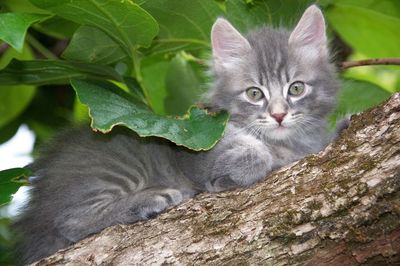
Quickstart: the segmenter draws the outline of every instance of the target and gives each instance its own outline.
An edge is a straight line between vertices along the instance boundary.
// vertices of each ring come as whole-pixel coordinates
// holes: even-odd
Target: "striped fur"
[[[140,138],[134,133],[122,128],[117,128],[107,135],[92,132],[87,128],[67,130],[54,139],[42,153],[40,158],[31,166],[35,174],[30,203],[14,226],[21,236],[19,250],[22,263],[29,263],[48,255],[106,227],[120,223],[132,223],[150,218],[167,208],[176,205],[202,191],[216,192],[239,187],[246,187],[262,179],[275,169],[299,159],[308,154],[318,152],[326,146],[330,138],[326,131],[326,117],[335,104],[335,96],[338,84],[326,53],[326,42],[322,15],[318,8],[311,6],[305,13],[294,32],[266,27],[250,32],[245,38],[224,19],[218,19],[212,30],[213,50],[213,71],[214,81],[205,99],[205,105],[214,110],[227,110],[231,116],[223,139],[211,150],[206,152],[193,152],[156,138]],[[288,88],[295,80],[306,83],[306,94],[301,97],[288,96]],[[263,99],[252,103],[245,94],[248,87],[258,87],[263,93]],[[270,116],[275,112],[287,112],[281,126]],[[312,55],[320,53],[318,57]]]

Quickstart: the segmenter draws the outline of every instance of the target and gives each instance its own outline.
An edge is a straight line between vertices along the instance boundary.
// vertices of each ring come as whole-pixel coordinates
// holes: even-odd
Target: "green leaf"
[[[80,25],[73,22],[69,20],[67,20],[58,16],[54,16],[46,20],[35,25],[35,28],[44,34],[55,37],[55,38],[62,39],[71,38],[76,30],[78,29]]]
[[[83,104],[79,101],[78,97],[75,97],[73,107],[73,119],[75,123],[85,123],[89,121],[89,117],[88,115],[89,111],[87,106]]]
[[[11,12],[22,13],[26,13],[45,14],[50,14],[49,12],[38,8],[30,3],[29,1],[25,0],[5,0],[7,1],[2,1],[2,3],[1,4],[6,6],[6,10],[10,10]]]
[[[29,169],[23,168],[11,168],[13,169],[9,169],[1,171],[0,172],[0,206],[5,204],[9,202],[11,199],[12,194],[16,193],[16,192],[20,186],[29,184],[28,183],[28,179],[32,174],[32,173]]]
[[[147,56],[141,61],[141,70],[144,87],[148,93],[149,97],[150,105],[157,114],[180,115],[185,114],[189,107],[197,101],[202,93],[200,85],[206,83],[204,76],[205,69],[190,61],[189,55],[182,52],[171,59],[161,55]]]
[[[1,87],[0,85],[0,127],[10,124],[12,120],[16,118],[28,105],[31,101],[35,93],[35,87],[31,86],[22,85],[18,84],[14,86],[5,86],[5,82]],[[0,59],[0,69],[5,67],[13,58],[24,59],[29,59],[33,57],[31,51],[25,46],[22,52],[23,53],[19,53],[12,48],[11,47],[7,49]],[[2,135],[4,138],[0,138],[4,141],[7,136],[11,137],[12,129],[11,131],[9,127],[6,134],[3,130]]]
[[[211,27],[218,16],[224,16],[236,27],[242,31],[247,31],[264,24],[287,25],[291,25],[311,3],[316,2],[309,0],[279,0],[251,1],[251,4],[241,0],[227,0],[220,3],[214,0],[193,0],[189,1],[175,0],[142,0],[137,3],[149,12],[158,22],[160,26],[160,32],[148,53],[165,53],[183,50],[209,48],[209,39]]]
[[[143,85],[148,94],[149,105],[153,108],[151,109],[158,114],[165,114],[164,100],[166,96],[166,88],[165,81],[170,62],[169,60],[159,55],[157,56],[147,56],[142,60],[141,65],[141,72],[143,81]]]
[[[103,31],[121,46],[124,50],[126,54],[133,58],[133,50],[140,46],[146,47],[150,45],[153,39],[158,34],[158,26],[156,20],[144,10],[132,1],[122,0],[123,1],[101,0],[82,0],[78,1],[62,0],[53,1],[45,0],[30,0],[30,2],[43,9],[52,11],[59,16],[83,25],[96,27]]]
[[[360,7],[372,10],[394,17],[400,17],[400,1],[396,0],[387,0],[383,1],[375,0],[361,0],[363,1],[357,0],[334,0],[334,4],[340,4],[351,5]]]
[[[266,24],[278,26],[292,26],[300,17],[306,8],[316,1],[308,0],[282,0],[278,1],[274,0],[254,1],[250,3],[246,3],[246,1],[227,0],[225,1],[226,11],[226,17],[238,30],[246,32],[253,29],[258,26]]]
[[[81,102],[88,105],[92,122],[92,127],[105,133],[110,131],[115,125],[123,125],[133,130],[143,137],[150,136],[156,136],[165,138],[175,143],[197,151],[202,150],[207,150],[213,147],[222,136],[228,117],[227,113],[209,114],[204,110],[193,107],[188,114],[181,118],[164,117],[153,113],[149,108],[112,83],[100,81],[86,81],[73,79],[71,83],[78,95]]]
[[[336,109],[331,117],[331,121],[333,122],[348,114],[350,114],[364,111],[380,103],[388,98],[391,94],[378,86],[374,84],[365,81],[346,79],[343,83],[342,89],[340,91],[338,97],[338,104]]]
[[[21,124],[21,122],[19,119],[15,119],[8,123],[7,123],[1,126],[0,129],[0,145],[12,138],[17,132]]]
[[[400,85],[399,87],[400,77],[400,68],[393,66],[367,66],[363,67],[358,67],[347,69],[343,74],[344,77],[347,78],[359,80],[363,80],[375,84],[389,92],[394,93],[392,92],[400,91]],[[364,56],[359,55],[355,54],[355,55],[351,57],[355,60],[364,58]]]
[[[354,51],[350,60],[357,60],[378,57],[396,57],[400,56],[400,51],[398,47],[400,42],[400,29],[398,26],[400,23],[400,1],[382,1],[366,0],[362,1],[352,0],[337,0],[327,9],[326,16],[331,25]],[[362,79],[376,84],[390,92],[394,92],[400,90],[398,84],[400,81],[400,70],[394,66],[365,66],[363,67],[351,68],[345,71],[345,76],[355,79]]]
[[[65,59],[92,63],[105,64],[111,64],[120,61],[127,56],[117,43],[106,34],[102,31],[94,27],[86,26],[81,26],[75,33],[69,45],[62,55]]]
[[[143,92],[143,90],[137,80],[131,77],[124,77],[124,83],[118,83],[117,85],[122,88],[126,87],[125,91],[129,92],[129,93],[139,101],[147,104],[147,101]]]
[[[192,67],[188,61],[179,53],[171,62],[167,73],[166,80],[166,86],[167,96],[165,100],[165,107],[167,114],[176,115],[183,115],[188,109],[192,105],[198,100],[201,94],[200,83]]]
[[[10,64],[4,69],[0,71],[0,84],[8,85],[27,84],[43,85],[46,84],[67,84],[71,78],[83,78],[92,77],[117,80],[118,81],[122,81],[122,79],[119,75],[113,68],[106,66],[94,64],[73,62],[58,60],[38,60],[24,61],[12,60]]]
[[[10,45],[15,49],[20,52],[22,52],[25,37],[27,30],[32,24],[44,19],[48,17],[47,15],[36,14],[18,13],[0,13],[0,39],[1,39]]]
[[[28,183],[28,179],[32,174],[31,170],[26,168],[12,168],[0,171],[0,184],[5,184],[9,182],[12,182],[26,184]]]
[[[226,11],[226,18],[241,32],[250,30],[256,26],[259,26],[265,24],[270,24],[271,20],[269,7],[266,1],[258,2],[255,4],[248,4],[244,1],[229,0],[225,1]],[[248,14],[247,19],[243,19],[243,14]]]
[[[19,85],[21,86],[0,87],[0,102],[1,100],[0,109],[0,127],[8,123],[22,112],[26,107],[32,99],[35,92],[34,88],[30,86],[25,86]]]
[[[400,18],[394,17],[372,10],[365,8],[349,5],[339,4],[335,4],[326,10],[326,17],[330,24],[343,39],[347,43],[354,49],[361,53],[365,56],[371,58],[378,57],[400,57],[400,51],[399,47],[400,41]]]
[[[15,260],[15,234],[13,234],[11,228],[10,228],[13,221],[8,217],[1,217],[0,215],[0,265],[5,266],[12,266],[17,264]]]
[[[160,33],[154,41],[154,44],[149,52],[156,53],[163,53],[185,49],[209,48],[209,32],[213,23],[218,16],[222,14],[222,12],[215,0],[193,0],[189,1],[175,0],[149,0],[147,1],[142,1],[141,6],[149,12],[158,22],[160,26]]]

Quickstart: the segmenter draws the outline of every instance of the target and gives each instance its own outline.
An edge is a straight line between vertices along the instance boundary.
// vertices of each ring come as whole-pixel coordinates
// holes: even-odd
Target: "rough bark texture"
[[[400,94],[396,94],[387,102],[369,111],[352,117],[352,126],[344,132],[341,138],[319,154],[310,156],[268,176],[266,180],[248,189],[215,194],[203,194],[165,213],[153,220],[132,225],[120,225],[109,228],[72,246],[36,263],[36,265],[154,265],[166,264],[183,265],[372,265],[400,265]]]

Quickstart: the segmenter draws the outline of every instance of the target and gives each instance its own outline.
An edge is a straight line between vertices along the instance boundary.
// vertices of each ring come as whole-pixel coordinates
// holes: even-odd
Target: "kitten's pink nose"
[[[272,113],[271,116],[280,124],[281,124],[284,118],[287,114],[288,113]]]

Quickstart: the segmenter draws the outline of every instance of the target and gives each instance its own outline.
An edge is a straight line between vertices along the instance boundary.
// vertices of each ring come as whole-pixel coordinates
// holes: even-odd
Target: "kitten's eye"
[[[289,88],[288,93],[291,96],[299,96],[303,94],[305,90],[305,85],[304,83],[300,81],[295,81],[297,82],[292,83]]]
[[[246,90],[246,94],[249,99],[254,102],[256,102],[263,98],[264,96],[263,92],[258,88],[256,87],[251,87]]]

